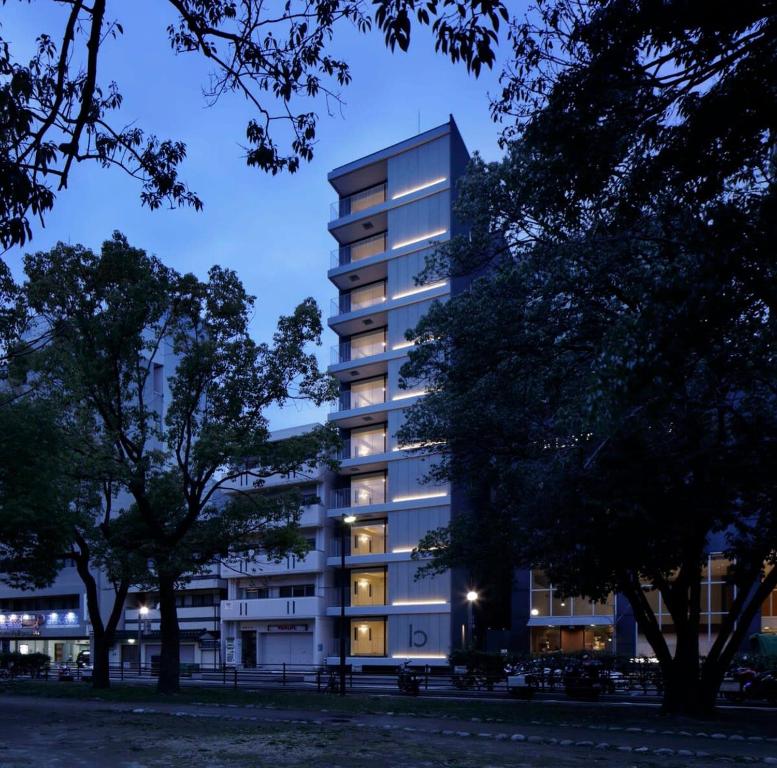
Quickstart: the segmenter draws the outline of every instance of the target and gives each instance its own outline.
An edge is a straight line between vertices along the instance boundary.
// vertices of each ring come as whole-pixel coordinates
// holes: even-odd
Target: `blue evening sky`
[[[328,170],[417,133],[419,110],[422,131],[444,122],[452,112],[470,151],[478,150],[487,160],[498,158],[498,127],[490,120],[488,94],[498,93],[498,67],[476,79],[434,52],[430,33],[415,34],[409,54],[387,52],[379,34],[360,35],[344,26],[329,51],[350,61],[354,81],[342,93],[345,103],[342,111],[334,104],[331,118],[322,100],[312,106],[320,115],[315,159],[293,175],[271,176],[245,166],[241,146],[250,109],[243,99],[232,94],[208,109],[201,88],[207,85],[209,66],[193,56],[173,56],[164,30],[173,17],[168,5],[160,0],[133,0],[108,5],[124,26],[124,36],[106,43],[100,82],[115,80],[125,98],[119,125],[134,121],[148,131],[185,141],[189,149],[182,176],[206,203],[201,213],[186,209],[150,211],[140,206],[138,184],[120,172],[90,165],[76,168],[69,190],[59,194],[45,229],[35,228],[33,241],[23,251],[47,249],[60,240],[96,248],[115,228],[125,233],[132,244],[157,254],[167,265],[204,277],[214,262],[235,269],[257,301],[252,330],[258,340],[269,340],[278,316],[289,311],[305,296],[315,297],[326,319],[335,288],[326,278],[330,251],[336,245],[326,230],[330,204],[336,196],[326,180]],[[61,13],[49,3],[10,3],[2,7],[2,33],[16,55],[44,29],[58,39]],[[271,424],[274,429],[325,419],[327,410],[294,403],[272,413]],[[317,354],[325,367],[336,337],[328,328]],[[13,251],[5,256],[19,277],[22,251]],[[498,59],[508,54],[504,45]]]

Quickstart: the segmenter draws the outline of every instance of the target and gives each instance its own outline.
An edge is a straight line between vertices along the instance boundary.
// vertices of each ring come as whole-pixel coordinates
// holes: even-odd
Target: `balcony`
[[[381,281],[366,286],[354,289],[331,300],[330,305],[330,318],[384,304],[387,299],[385,291],[385,281]]]
[[[387,248],[387,233],[383,232],[364,239],[333,249],[330,253],[330,268],[332,269],[366,259],[377,254],[384,253]]]
[[[286,619],[290,617],[303,618],[313,618],[324,614],[324,599],[320,597],[304,597],[300,598],[277,598],[221,601],[221,620],[239,620]]]
[[[219,603],[203,606],[177,606],[178,621],[189,626],[199,622],[203,626],[214,625],[210,628],[217,628],[219,617]],[[143,618],[149,629],[157,629],[160,621],[160,611],[154,608],[150,608]],[[137,628],[138,620],[138,609],[125,609],[124,614],[125,627],[131,630]]]
[[[365,386],[358,381],[351,385],[351,389],[340,393],[339,399],[331,406],[330,413],[340,412],[382,404],[386,403],[386,390],[385,379],[381,378],[369,380]]]
[[[358,192],[341,198],[330,205],[330,221],[334,221],[340,218],[369,209],[386,201],[387,186],[386,181]]]
[[[331,492],[330,497],[330,508],[338,509],[343,508],[350,508],[373,505],[382,504],[386,503],[386,496],[385,483],[380,487],[375,487],[371,488],[361,487],[356,487],[341,489],[337,489]]]
[[[266,556],[256,555],[250,558],[232,557],[223,561],[220,568],[222,578],[235,578],[241,575],[255,575],[259,574],[267,576],[295,573],[312,573],[322,571],[325,566],[325,556],[323,552],[318,550],[311,550],[302,559],[292,555],[288,555],[279,562],[275,562]]]
[[[386,350],[386,335],[383,333],[378,338],[377,333],[374,341],[343,341],[337,344],[332,347],[332,365],[337,365],[340,363],[346,363],[375,355],[382,355]]]
[[[351,438],[344,440],[340,449],[338,456],[339,460],[344,460],[369,457],[370,456],[382,454],[386,452],[386,435],[385,426],[375,430],[366,431],[362,434],[354,435],[355,430],[353,430]]]

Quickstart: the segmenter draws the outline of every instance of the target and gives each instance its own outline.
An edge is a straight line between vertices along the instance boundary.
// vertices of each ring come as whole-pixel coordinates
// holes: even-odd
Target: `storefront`
[[[161,636],[159,630],[153,630],[141,635],[134,631],[122,630],[116,632],[116,640],[110,655],[110,664],[121,665],[126,669],[136,668],[140,663],[145,667],[154,667],[158,662],[161,651]],[[203,630],[180,630],[180,638],[179,651],[181,664],[197,666],[201,668],[216,668],[221,665],[219,633],[213,633]]]
[[[585,651],[603,653],[613,652],[613,624],[578,626],[572,625],[536,626],[530,627],[531,649],[532,654],[552,653],[556,652],[571,653]]]
[[[0,649],[4,652],[17,652],[23,654],[41,653],[47,655],[53,664],[75,663],[81,651],[89,651],[90,645],[89,638],[77,612],[69,611],[31,612],[0,612]]]

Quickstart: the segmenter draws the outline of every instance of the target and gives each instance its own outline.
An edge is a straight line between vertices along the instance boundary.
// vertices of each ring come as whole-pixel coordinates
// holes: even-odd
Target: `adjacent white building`
[[[332,590],[332,573],[325,567],[328,542],[327,518],[325,508],[331,476],[324,468],[311,472],[269,477],[256,493],[268,493],[293,487],[301,493],[302,505],[299,522],[301,535],[307,540],[308,550],[304,558],[289,554],[278,562],[253,549],[235,555],[219,565],[220,575],[227,585],[227,594],[220,607],[223,661],[227,664],[249,668],[269,665],[288,664],[310,666],[322,664],[331,628],[326,609]],[[309,431],[314,425],[303,426],[274,432],[271,439],[280,440]],[[234,482],[234,491],[253,492],[253,479],[246,476]]]

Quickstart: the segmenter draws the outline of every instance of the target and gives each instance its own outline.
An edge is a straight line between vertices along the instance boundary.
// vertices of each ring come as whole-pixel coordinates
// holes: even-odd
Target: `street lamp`
[[[474,651],[474,603],[478,601],[479,595],[477,591],[473,589],[471,589],[467,592],[466,597],[468,604],[468,621],[469,645]]]
[[[142,670],[143,630],[143,625],[150,609],[144,605],[139,607],[138,612],[138,674],[140,675]]]
[[[345,671],[346,655],[345,609],[346,597],[346,575],[345,571],[346,543],[346,528],[356,521],[355,515],[343,515],[340,530],[341,581],[340,588],[340,621],[339,644],[340,667],[339,671],[340,689],[340,695],[345,696],[346,673]]]

